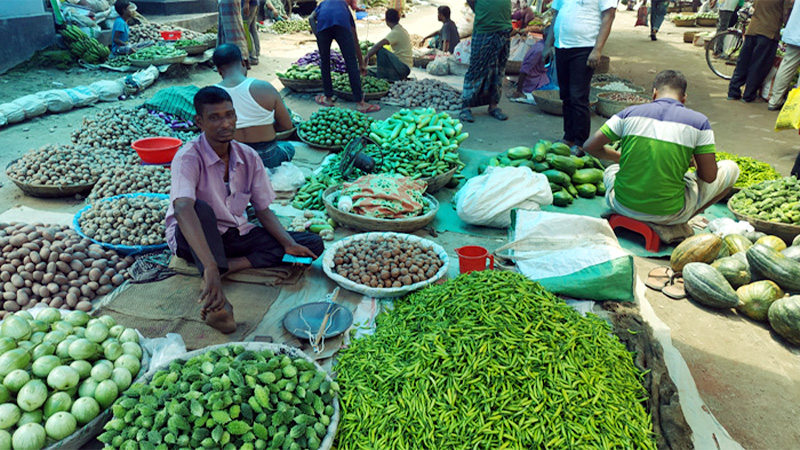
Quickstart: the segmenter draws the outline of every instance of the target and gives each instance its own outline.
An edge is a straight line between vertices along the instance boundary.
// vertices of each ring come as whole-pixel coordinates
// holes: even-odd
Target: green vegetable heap
[[[167,46],[155,46],[151,46],[137,51],[128,57],[133,61],[142,61],[162,59],[182,56],[186,56],[188,54],[183,50]]]
[[[308,64],[309,65],[299,66],[294,64],[285,72],[276,72],[276,74],[279,78],[297,80],[321,80],[321,70],[319,66]]]
[[[298,127],[299,134],[304,140],[313,144],[330,147],[342,148],[353,138],[366,134],[372,119],[364,114],[353,110],[334,107],[319,110],[311,115],[310,119]]]
[[[778,180],[766,181],[745,188],[732,196],[729,205],[732,210],[745,216],[762,220],[796,225],[800,224],[800,182],[793,176]]]
[[[770,180],[776,180],[781,178],[780,173],[770,164],[748,157],[741,156],[723,152],[716,152],[716,160],[730,160],[735,162],[740,170],[740,175],[733,187],[742,188],[747,187],[760,182]]]
[[[200,41],[192,39],[182,39],[175,42],[174,47],[178,49],[184,49],[182,48],[197,46],[204,45],[204,43]]]
[[[361,78],[363,91],[365,94],[386,92],[390,89],[390,84],[388,81],[378,78],[370,76],[362,76]],[[349,78],[346,74],[334,74],[333,79],[333,86],[334,90],[348,93],[352,93]]]
[[[656,449],[650,417],[641,404],[647,396],[641,384],[642,373],[633,365],[632,355],[614,335],[606,321],[590,314],[585,317],[522,275],[508,272],[486,271],[469,273],[440,285],[433,285],[395,302],[394,310],[379,316],[375,334],[355,341],[340,353],[336,369],[342,389],[341,401],[343,418],[338,431],[338,450],[420,448],[444,450],[457,449],[594,449],[603,448]]]
[[[105,432],[97,438],[109,448],[151,448],[159,450],[171,448],[272,449],[317,449],[328,432],[335,412],[334,405],[338,384],[328,380],[324,372],[317,370],[312,362],[267,350],[258,352],[246,350],[240,344],[208,351],[185,361],[171,363],[168,369],[156,372],[149,384],[134,384],[112,407],[114,418],[105,425]]]
[[[300,19],[302,20],[281,20],[274,23],[271,27],[271,31],[278,34],[284,34],[306,32],[311,31],[310,25],[308,21]]]

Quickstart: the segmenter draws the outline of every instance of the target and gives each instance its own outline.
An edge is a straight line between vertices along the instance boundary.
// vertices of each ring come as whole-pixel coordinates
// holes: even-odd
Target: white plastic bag
[[[453,55],[456,61],[462,64],[468,65],[470,61],[471,47],[471,37],[460,41],[455,48]]]
[[[430,62],[426,68],[426,73],[437,76],[444,76],[450,74],[449,65],[449,56],[444,53],[439,53],[433,61]]]
[[[65,89],[64,92],[68,94],[72,100],[75,108],[91,105],[98,102],[99,100],[97,93],[87,86],[78,86],[70,89]]]
[[[269,169],[269,177],[274,190],[277,191],[291,191],[301,188],[306,182],[305,177],[302,170],[290,162],[283,162],[281,165],[273,169]]]
[[[174,333],[167,333],[163,338],[148,338],[140,337],[140,342],[141,346],[149,350],[151,354],[149,369],[147,374],[155,373],[155,369],[183,354],[187,353],[186,347],[181,335]]]
[[[50,90],[38,93],[41,95],[47,106],[47,110],[52,113],[59,113],[71,110],[75,104],[70,96],[70,95],[63,90]]]
[[[708,223],[708,227],[711,232],[720,236],[724,237],[730,234],[741,234],[755,231],[754,227],[747,221],[738,221],[728,218],[716,218]]]
[[[47,112],[47,105],[40,95],[37,93],[18,98],[12,102],[22,108],[26,119],[29,119],[43,115]]]
[[[462,15],[462,19],[457,22],[457,29],[459,33],[459,37],[462,39],[471,36],[473,32],[474,22],[474,13],[472,9],[467,6],[464,6],[461,11]]]
[[[131,76],[134,82],[141,91],[147,88],[155,82],[159,75],[159,71],[157,67],[151,65],[146,69],[138,71]]]
[[[5,126],[8,122],[6,117],[4,114],[0,113],[0,127]]]
[[[97,95],[100,101],[108,102],[115,101],[124,93],[125,86],[124,83],[118,80],[101,80],[88,85]]]
[[[551,190],[546,176],[533,172],[529,167],[489,167],[484,174],[468,180],[464,187],[455,196],[457,214],[465,223],[496,228],[508,228],[511,223],[511,210],[516,208],[537,210],[543,205],[551,204],[553,199]]]
[[[18,105],[14,103],[5,103],[0,105],[0,111],[6,118],[8,124],[12,124],[20,122],[25,120],[25,114],[23,109]]]
[[[510,51],[508,61],[522,61],[530,48],[536,43],[535,39],[516,36],[511,38]]]

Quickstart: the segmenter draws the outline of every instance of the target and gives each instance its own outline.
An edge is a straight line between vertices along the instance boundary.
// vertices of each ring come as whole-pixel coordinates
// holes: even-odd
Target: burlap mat
[[[262,284],[267,286],[290,285],[296,284],[306,270],[302,267],[298,267],[290,265],[283,265],[270,268],[248,269],[228,274],[222,278],[243,283]],[[199,271],[194,265],[183,259],[173,255],[169,264],[170,269],[181,275],[196,277],[200,277]]]
[[[111,300],[101,306],[95,314],[99,315],[108,314],[127,327],[136,328],[146,337],[161,337],[168,333],[177,333],[182,336],[189,351],[207,346],[243,340],[255,329],[280,293],[281,287],[266,286],[262,283],[257,284],[234,282],[224,279],[223,288],[226,296],[233,307],[238,330],[227,336],[206,325],[200,318],[201,305],[197,303],[201,290],[201,282],[199,278],[182,275],[176,275],[162,281],[135,285],[135,288],[119,289]]]

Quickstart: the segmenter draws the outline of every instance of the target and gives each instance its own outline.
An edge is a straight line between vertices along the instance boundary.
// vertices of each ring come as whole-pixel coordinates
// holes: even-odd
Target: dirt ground
[[[674,301],[651,291],[648,298],[659,317],[671,327],[674,343],[686,360],[707,406],[735,439],[748,449],[781,450],[798,449],[800,431],[794,426],[800,405],[800,353],[779,340],[764,326],[730,313],[709,311],[687,300]],[[765,102],[748,104],[726,100],[727,82],[714,76],[705,64],[703,49],[682,42],[684,29],[665,22],[657,42],[650,41],[647,28],[634,28],[634,12],[619,11],[605,53],[611,57],[611,72],[630,79],[641,85],[649,85],[654,75],[662,69],[671,68],[683,71],[689,79],[689,107],[705,113],[711,120],[720,150],[754,157],[771,163],[782,173],[788,175],[800,147],[800,137],[794,132],[773,132],[776,112],[767,111]],[[511,103],[504,98],[500,105],[510,116],[509,122],[499,123],[475,109],[476,123],[464,125],[471,136],[465,145],[469,148],[501,151],[516,145],[532,144],[538,138],[556,139],[561,137],[561,118],[543,114],[534,106]],[[80,125],[83,116],[95,114],[98,109],[118,105],[106,103],[57,115],[49,115],[0,129],[0,168],[28,150],[49,143],[68,142],[71,131]],[[33,70],[13,71],[0,75],[0,103],[41,90],[87,84],[97,80],[118,78],[119,74],[113,72],[73,69],[68,74],[48,67]],[[283,70],[300,56],[317,48],[311,35],[276,36],[261,33],[262,51],[261,64],[253,69],[252,76],[273,81],[275,71]],[[29,207],[75,213],[83,201],[41,200],[25,196],[0,173],[0,212],[22,203]],[[190,84],[202,86],[218,82],[219,76],[207,66],[200,66],[171,77],[163,75],[154,86],[138,97],[126,102],[135,107],[161,87]],[[422,6],[402,21],[410,33],[424,35],[437,28],[434,6]],[[285,100],[292,109],[306,117],[317,108],[309,96],[289,95]],[[359,38],[378,41],[388,30],[381,21],[359,24]],[[665,261],[637,258],[637,272],[642,276],[654,265]],[[454,0],[439,1],[452,7],[454,20],[459,21],[461,4]],[[374,118],[385,118],[397,109],[385,106]],[[593,129],[599,127],[605,119],[593,116]]]

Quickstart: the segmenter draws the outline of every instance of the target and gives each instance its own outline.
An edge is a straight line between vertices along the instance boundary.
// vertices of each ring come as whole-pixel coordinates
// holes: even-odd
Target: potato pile
[[[82,127],[72,132],[72,142],[94,148],[102,147],[116,150],[127,156],[133,155],[138,165],[139,159],[135,152],[130,146],[133,141],[143,138],[157,136],[173,136],[172,132],[164,120],[151,115],[145,107],[137,109],[121,107],[116,107],[101,111],[93,117],[84,117]]]
[[[433,278],[444,263],[432,248],[424,247],[417,243],[403,240],[396,237],[388,237],[378,236],[370,240],[354,241],[350,245],[340,248],[334,255],[334,269],[339,275],[352,281],[372,288],[398,288]]]
[[[399,81],[392,84],[388,94],[383,100],[388,103],[407,108],[412,107],[434,108],[438,111],[455,110],[460,110],[462,106],[462,96],[460,92],[454,88],[440,81],[431,79],[417,80]]]
[[[159,31],[181,31],[181,39],[207,41],[207,39],[199,39],[207,36],[205,34],[197,32],[184,28],[166,24],[144,23],[130,27],[129,41],[131,45],[150,40],[158,42],[163,39]],[[211,33],[215,38],[217,34]]]
[[[54,186],[81,185],[89,185],[95,183],[103,172],[105,166],[109,164],[117,164],[121,161],[117,155],[106,149],[93,149],[82,146],[76,147],[69,145],[49,145],[36,149],[32,149],[7,169],[7,176],[30,184]]]
[[[0,223],[0,279],[3,304],[0,320],[10,312],[31,308],[40,302],[56,308],[90,311],[91,301],[97,296],[106,294],[124,282],[128,275],[126,270],[133,261],[132,257],[122,258],[113,251],[108,251],[84,238],[68,227],[43,225],[39,223],[31,225],[13,222],[9,224]]]
[[[79,222],[81,230],[86,236],[100,242],[113,245],[137,246],[156,245],[165,243],[165,229],[164,222],[169,203],[168,199],[140,196],[133,197],[122,197],[98,202],[82,213]]]
[[[106,170],[99,179],[88,197],[90,202],[123,194],[138,193],[142,192],[168,194],[170,190],[171,180],[171,174],[169,170],[161,166],[120,166]]]

